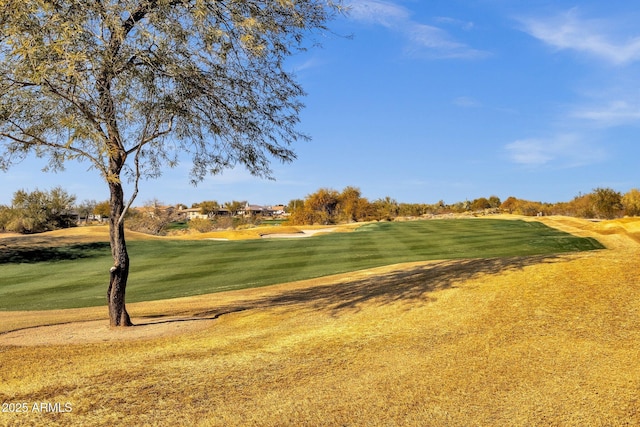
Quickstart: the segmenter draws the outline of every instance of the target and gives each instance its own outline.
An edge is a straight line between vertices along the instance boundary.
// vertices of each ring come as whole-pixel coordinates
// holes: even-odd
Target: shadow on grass
[[[0,264],[23,263],[34,263],[52,261],[75,260],[73,259],[88,258],[108,254],[109,243],[101,242],[92,242],[94,243],[77,244],[65,246],[54,247],[32,246],[16,246],[0,245]]]
[[[541,255],[536,256],[481,259],[448,260],[380,274],[373,274],[369,277],[350,280],[343,279],[329,285],[314,286],[240,301],[210,310],[186,313],[171,313],[191,316],[189,320],[196,318],[205,319],[214,319],[226,314],[255,309],[302,305],[321,311],[329,311],[334,315],[338,315],[343,311],[358,310],[365,304],[385,305],[403,301],[435,301],[429,294],[435,291],[453,288],[466,281],[485,274],[495,274],[523,269],[528,266],[543,263],[555,263],[569,260],[572,255]],[[180,321],[180,319],[171,319],[166,322]]]

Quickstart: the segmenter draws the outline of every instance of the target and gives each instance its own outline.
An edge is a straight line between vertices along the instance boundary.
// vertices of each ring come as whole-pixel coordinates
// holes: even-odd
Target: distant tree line
[[[609,188],[597,188],[587,194],[580,194],[570,201],[553,203],[532,201],[510,197],[503,201],[497,196],[484,197],[448,204],[441,200],[435,204],[417,203],[399,203],[389,196],[371,201],[362,196],[360,189],[349,186],[340,191],[323,187],[305,198],[290,201],[286,209],[288,221],[291,225],[331,224],[370,221],[390,221],[400,217],[425,217],[450,214],[475,214],[507,213],[528,216],[545,215],[560,215],[593,219],[611,219],[626,216],[640,216],[640,190],[633,189],[624,194]],[[0,205],[0,231],[24,233],[35,233],[69,227],[109,216],[109,202],[84,201],[76,205],[76,197],[68,193],[59,186],[48,191],[33,191],[19,190],[15,192],[10,206]],[[133,230],[153,234],[163,234],[169,224],[182,220],[179,214],[181,205],[167,207],[155,199],[140,208],[131,210],[127,217],[127,227]],[[237,218],[237,214],[246,203],[239,201],[228,202],[224,206],[229,212],[228,216],[215,216],[221,207],[216,201],[205,201],[191,205],[210,218],[190,221],[188,228],[201,232],[260,223],[260,218]]]
[[[332,224],[348,222],[391,220],[400,217],[420,217],[451,214],[475,214],[508,213],[527,216],[548,215],[561,215],[593,219],[611,219],[626,216],[640,216],[640,190],[634,188],[624,195],[610,188],[596,188],[591,193],[579,195],[569,202],[548,203],[532,201],[510,197],[503,202],[495,195],[448,204],[441,200],[434,204],[398,203],[389,197],[370,201],[362,196],[360,190],[354,187],[347,187],[341,192],[331,189],[323,188],[309,195],[304,199],[292,200],[289,205],[290,219],[291,224]]]
[[[293,200],[289,203],[288,210],[290,214],[289,221],[293,224],[332,224],[350,222],[375,221],[390,221],[400,217],[420,217],[453,213],[459,213],[475,211],[499,211],[501,201],[497,196],[493,196],[448,205],[441,201],[434,204],[418,203],[399,203],[391,197],[386,197],[370,201],[361,195],[359,188],[349,186],[340,192],[332,189],[323,188],[309,195],[304,199]]]
[[[633,189],[624,194],[609,188],[596,188],[589,194],[580,194],[570,201],[566,202],[550,203],[536,202],[510,197],[502,203],[501,208],[504,212],[528,216],[541,215],[560,215],[592,219],[612,219],[627,216],[640,216],[640,190]]]

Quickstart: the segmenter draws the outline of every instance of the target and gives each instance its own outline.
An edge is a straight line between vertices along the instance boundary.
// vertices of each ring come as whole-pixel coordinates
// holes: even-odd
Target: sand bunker
[[[336,228],[326,228],[322,229],[310,229],[302,230],[298,233],[281,233],[267,234],[260,236],[263,238],[304,238],[313,236],[320,233],[327,233],[334,232]]]

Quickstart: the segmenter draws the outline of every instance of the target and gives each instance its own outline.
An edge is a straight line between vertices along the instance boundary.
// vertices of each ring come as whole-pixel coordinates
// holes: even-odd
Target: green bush
[[[76,225],[76,220],[72,212],[72,208],[75,201],[75,196],[69,194],[59,186],[49,191],[36,190],[31,192],[24,190],[19,190],[14,193],[11,207],[4,206],[0,211],[0,230],[11,231],[21,233],[35,233],[69,227]]]

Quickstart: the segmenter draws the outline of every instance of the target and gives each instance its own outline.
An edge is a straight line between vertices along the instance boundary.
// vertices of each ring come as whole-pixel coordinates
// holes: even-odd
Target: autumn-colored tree
[[[624,207],[625,214],[631,216],[640,216],[640,190],[633,188],[622,197],[622,203]]]
[[[354,187],[347,187],[341,192],[326,188],[322,188],[315,192],[309,195],[303,200],[298,199],[290,201],[288,208],[290,214],[289,221],[293,224],[321,224],[325,225],[341,222],[351,222],[371,219],[372,214],[371,210],[371,206],[367,199],[362,197],[359,189]]]
[[[593,194],[589,193],[590,194],[580,194],[568,202],[557,203],[554,207],[554,213],[561,215],[571,216],[583,218],[595,218],[596,214],[594,209]]]
[[[305,208],[305,201],[301,199],[295,199],[290,202],[288,210],[290,214],[288,220],[289,223],[293,225],[299,225],[314,224],[314,216],[313,212]]]
[[[323,188],[309,195],[305,200],[304,209],[311,213],[312,219],[313,217],[312,223],[314,223],[326,225],[335,223],[336,219],[337,208],[340,200],[340,194],[335,190]]]
[[[289,145],[308,136],[296,131],[303,92],[290,72],[285,58],[305,47],[303,42],[312,31],[322,29],[340,5],[322,0],[271,1],[265,0],[200,1],[196,0],[120,0],[86,1],[0,0],[0,168],[5,169],[31,153],[49,159],[48,169],[61,170],[67,160],[85,160],[103,177],[110,194],[109,227],[113,262],[107,294],[111,327],[132,325],[125,304],[125,290],[129,275],[129,260],[124,231],[125,216],[137,194],[139,178],[159,176],[165,168],[175,166],[179,158],[192,156],[192,181],[237,165],[245,166],[254,176],[271,177],[270,160],[291,161],[296,157]],[[122,179],[129,174],[134,188],[126,201]]]
[[[517,208],[518,204],[518,199],[512,196],[509,196],[500,206],[500,208],[504,211],[511,214],[515,212]]]
[[[293,199],[291,200],[290,200],[286,208],[287,213],[292,213],[304,205],[304,200],[302,199]]]
[[[487,198],[483,197],[475,199],[471,202],[470,209],[473,211],[479,211],[490,208],[491,204]]]
[[[396,200],[388,196],[376,200],[372,202],[374,215],[376,220],[381,221],[381,220],[390,221],[394,219],[398,216],[399,206]]]
[[[615,218],[621,214],[623,208],[622,203],[622,195],[618,192],[610,188],[596,188],[593,192],[592,198],[595,211],[599,217],[609,219]]]
[[[544,215],[548,215],[552,213],[552,205],[536,201],[531,201],[522,199],[518,199],[512,196],[508,198],[498,206],[504,211],[512,214],[530,216],[535,216],[540,214]],[[499,203],[499,198],[491,203],[491,197],[489,200],[490,204]]]
[[[529,216],[536,216],[540,214],[545,214],[544,206],[541,202],[525,200],[520,200],[518,206],[515,213],[522,215]]]
[[[109,216],[110,212],[110,202],[108,201],[105,201],[97,203],[93,211],[93,214],[96,215],[100,216],[102,218],[106,218]]]
[[[339,220],[345,222],[356,222],[362,219],[364,213],[363,208],[366,204],[366,200],[362,200],[360,188],[349,186],[344,188],[338,197],[338,205],[337,207]]]

